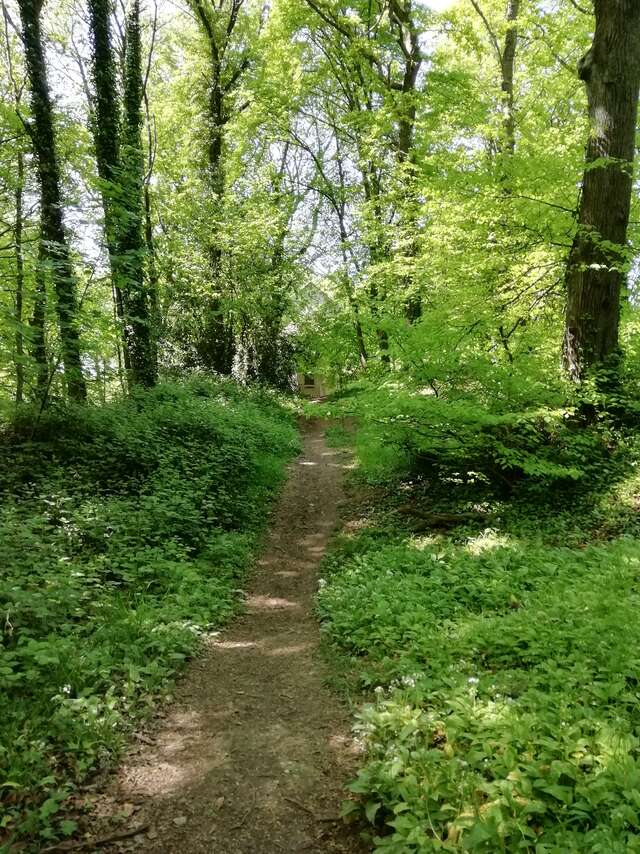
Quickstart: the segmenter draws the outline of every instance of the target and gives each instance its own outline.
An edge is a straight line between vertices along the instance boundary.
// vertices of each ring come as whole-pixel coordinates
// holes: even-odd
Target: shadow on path
[[[318,566],[337,522],[344,469],[350,465],[344,453],[326,447],[323,422],[312,420],[303,423],[304,452],[289,467],[289,477],[274,513],[264,549],[248,592],[246,613],[216,640],[210,640],[204,654],[192,663],[177,691],[177,699],[149,745],[127,760],[109,794],[118,802],[139,805],[132,823],[147,826],[146,832],[118,845],[118,850],[190,854],[261,854],[333,852],[351,853],[364,851],[356,836],[337,819],[345,781],[349,778],[356,760],[356,750],[350,735],[348,715],[337,698],[323,685],[324,669],[318,654],[319,632],[312,610]]]

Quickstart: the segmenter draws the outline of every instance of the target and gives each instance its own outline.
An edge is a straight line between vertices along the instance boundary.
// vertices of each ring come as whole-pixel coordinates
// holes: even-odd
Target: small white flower
[[[383,687],[379,685],[374,689],[374,693],[379,696],[383,694],[384,694],[384,689]]]
[[[479,680],[477,677],[471,677],[467,680],[470,685],[474,685],[478,684]]]

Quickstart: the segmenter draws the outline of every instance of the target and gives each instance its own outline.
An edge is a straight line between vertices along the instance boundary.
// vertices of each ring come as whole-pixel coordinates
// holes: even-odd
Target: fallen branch
[[[318,816],[313,810],[302,803],[290,797],[284,797],[284,800],[292,804],[302,810],[306,812],[313,817],[316,822],[338,822],[342,819],[338,816]]]
[[[442,513],[425,511],[406,505],[396,509],[401,514],[417,517],[420,521],[419,526],[420,529],[428,527],[452,527],[469,522],[483,522],[487,520],[489,513],[478,511],[466,511],[458,513]]]
[[[306,812],[315,818],[315,813],[308,807],[293,798],[285,796],[284,800],[292,804],[302,810]]]
[[[108,844],[135,836],[148,830],[150,825],[145,824],[126,830],[116,832],[100,837],[79,841],[64,841],[42,849],[41,854],[49,854],[52,852],[60,852],[86,849],[91,850]]]

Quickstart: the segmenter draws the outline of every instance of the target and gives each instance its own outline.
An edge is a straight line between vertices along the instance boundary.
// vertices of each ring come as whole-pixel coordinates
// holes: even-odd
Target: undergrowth
[[[281,479],[285,462],[296,448],[296,434],[289,414],[267,393],[242,391],[232,384],[196,380],[186,385],[170,384],[100,408],[51,408],[37,422],[29,409],[5,427],[1,438],[0,603],[2,642],[0,649],[0,850],[8,850],[16,839],[29,839],[35,850],[76,830],[65,804],[76,784],[113,761],[128,731],[151,710],[159,695],[167,694],[176,673],[196,649],[202,631],[221,626],[238,609],[238,589],[266,516],[269,501]]]
[[[379,395],[357,440],[362,478],[376,487],[369,492],[375,507],[337,539],[326,561],[317,603],[326,639],[368,697],[356,721],[365,758],[344,811],[361,815],[370,827],[375,851],[402,854],[440,850],[490,852],[640,852],[640,660],[638,506],[637,450],[633,433],[605,421],[577,430],[559,415],[550,430],[542,412],[534,423],[539,437],[501,424],[496,428],[507,453],[494,454],[498,442],[493,426],[464,438],[469,424],[493,421],[481,412],[447,411],[445,401],[412,408],[443,429],[413,437],[405,420],[386,420]],[[456,527],[438,526],[439,513],[476,512]],[[507,457],[531,465],[502,464]]]

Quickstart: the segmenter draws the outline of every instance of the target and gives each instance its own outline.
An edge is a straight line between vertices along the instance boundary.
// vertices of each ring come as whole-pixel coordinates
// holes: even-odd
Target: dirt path
[[[323,683],[323,665],[318,655],[319,629],[311,611],[320,561],[337,522],[345,457],[325,444],[323,423],[312,421],[303,424],[304,452],[290,467],[288,480],[272,518],[270,531],[247,597],[247,611],[194,662],[177,690],[177,700],[150,744],[123,766],[111,796],[120,804],[131,804],[131,826],[147,826],[147,831],[120,845],[120,850],[189,854],[295,854],[299,852],[360,852],[365,850],[337,818],[344,785],[356,760],[346,711]]]

